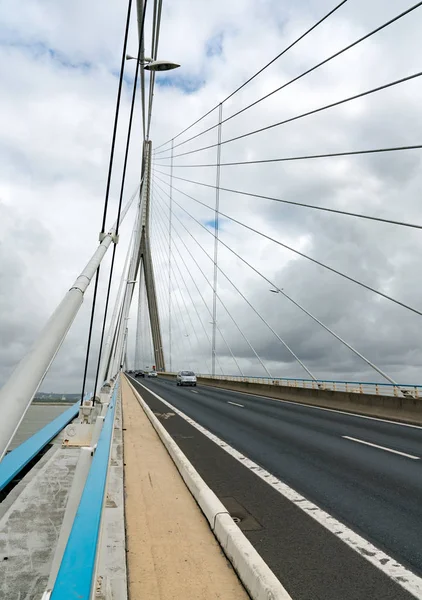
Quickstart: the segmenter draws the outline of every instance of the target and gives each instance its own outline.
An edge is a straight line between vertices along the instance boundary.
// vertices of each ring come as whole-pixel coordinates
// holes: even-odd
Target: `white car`
[[[188,385],[195,386],[197,385],[197,379],[195,373],[191,371],[181,371],[177,373],[176,381],[178,386]]]
[[[157,373],[156,371],[152,371],[148,373],[148,377],[157,377]]]

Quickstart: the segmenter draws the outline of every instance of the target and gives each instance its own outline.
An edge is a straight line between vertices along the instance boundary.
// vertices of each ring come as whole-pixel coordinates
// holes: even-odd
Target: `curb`
[[[200,476],[196,470],[165,429],[134,387],[129,379],[127,378],[129,384],[149,420],[166,448],[179,472],[209,523],[214,534],[228,559],[234,568],[244,586],[253,600],[292,600],[290,596],[262,558],[232,519],[226,508]]]

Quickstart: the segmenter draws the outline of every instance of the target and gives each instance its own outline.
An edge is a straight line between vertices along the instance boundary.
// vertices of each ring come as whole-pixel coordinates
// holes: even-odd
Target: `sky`
[[[0,123],[0,384],[4,383],[36,340],[47,320],[96,249],[101,224],[127,6],[118,0],[64,3],[47,0],[21,0],[19,16],[11,0],[0,0]],[[217,324],[225,339],[217,332],[217,372],[262,376],[309,377],[271,330],[283,340],[318,379],[381,381],[378,374],[284,296],[269,292],[276,285],[387,374],[400,382],[421,383],[420,316],[352,283],[228,219],[237,220],[412,307],[422,311],[419,263],[422,247],[420,230],[309,209],[219,190],[219,223]],[[180,132],[222,101],[335,6],[332,1],[254,0],[213,1],[164,0],[158,57],[180,63],[180,69],[156,76],[151,135],[154,150],[151,237],[165,356],[168,370],[188,368],[207,374],[211,368],[215,188],[175,179],[179,177],[215,186],[217,173],[215,166],[218,148],[196,151],[217,142],[218,109],[180,136]],[[418,72],[422,8],[415,11],[287,87],[222,124],[221,163],[422,144],[421,114],[422,82],[419,78],[232,142],[226,141]],[[420,149],[380,154],[220,167],[220,183],[223,188],[422,225]],[[394,2],[349,0],[329,18],[221,106],[224,120],[412,6],[408,0]],[[81,388],[92,293],[90,288],[79,313],[42,386],[42,391],[78,392]],[[134,71],[134,60],[126,63],[109,208],[108,224],[115,220]],[[129,367],[152,365],[145,299],[142,294],[137,359],[135,366],[137,307],[134,301],[129,320]],[[136,110],[124,196],[127,200],[137,188],[140,172],[142,135],[139,101]],[[110,258],[108,254],[102,264],[88,382],[91,387],[96,365]],[[135,217],[134,206],[121,227],[112,297],[114,301]],[[175,138],[170,278],[169,274],[169,245],[170,139]],[[128,46],[130,55],[137,52],[136,18],[133,13]],[[151,16],[148,12],[146,49],[151,45]],[[228,246],[255,268],[256,272],[234,255]]]

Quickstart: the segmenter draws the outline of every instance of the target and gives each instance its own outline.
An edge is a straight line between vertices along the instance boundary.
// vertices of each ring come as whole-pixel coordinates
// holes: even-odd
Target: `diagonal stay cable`
[[[185,308],[185,311],[189,319],[190,323],[198,344],[198,349],[200,346],[200,342],[196,328],[193,322],[189,311],[187,305],[184,295],[180,293],[181,298]],[[193,301],[192,297],[179,267],[177,263],[176,264],[179,274],[180,278],[181,277],[189,296],[192,305],[196,311],[196,313],[206,334],[206,329]],[[164,229],[161,227],[161,223],[159,221],[157,216],[155,221],[157,236],[157,240],[160,239],[161,240],[165,239]],[[176,278],[176,274],[172,266],[171,267],[172,271]],[[209,368],[207,361],[206,362],[207,368]],[[177,279],[174,280],[177,281]]]
[[[357,213],[326,207],[319,206],[287,200],[270,196],[222,187],[220,185],[220,190],[241,195],[272,201],[304,208],[308,208],[316,210],[358,218],[395,225],[418,229],[422,229],[422,225],[418,224],[394,220]],[[173,179],[176,179],[208,188],[216,189],[214,185],[179,177],[173,175]],[[161,171],[155,170],[156,173],[169,177],[169,174]],[[176,188],[173,189],[180,191]]]
[[[209,336],[204,323],[201,317],[188,287],[184,276],[181,270],[177,261],[175,262],[179,275],[183,282],[191,303],[195,311],[202,328],[209,343],[211,346],[211,340]],[[196,337],[198,342],[198,348],[200,345],[199,339],[188,309],[184,296],[181,294],[185,307],[187,313]],[[158,215],[155,220],[155,223],[157,230],[159,229],[162,235],[164,235],[163,231],[164,229],[164,223],[163,225],[163,229],[161,229],[161,224],[164,221],[159,222]],[[177,281],[177,277],[172,265],[171,270],[175,278],[174,280]],[[208,362],[206,367],[209,369]],[[156,199],[153,200],[157,203]]]
[[[357,40],[343,48],[294,78],[263,96],[252,103],[234,113],[223,120],[222,124],[232,119],[258,104],[269,97],[287,87],[336,58],[389,26],[418,8],[422,5],[422,2],[419,2],[414,5]],[[178,147],[201,136],[217,127],[217,123],[174,146],[174,148]],[[168,151],[168,149],[160,151],[160,153]]]
[[[167,304],[168,306],[168,298],[165,293],[164,288],[164,284],[161,278],[156,277],[157,289],[158,294],[157,296],[164,310]],[[177,337],[176,335],[176,340],[175,344],[177,347],[179,355],[182,356],[183,354],[180,342],[182,336],[180,330],[180,326],[178,320],[178,316],[176,319],[179,330],[180,335]],[[159,275],[160,271],[157,267],[157,260],[153,255],[154,273]]]
[[[181,320],[182,326],[181,334],[184,340],[187,340],[187,345],[189,346],[190,350],[191,361],[193,361],[196,357],[193,347],[190,334],[188,333],[189,329],[186,324],[185,317],[180,305],[179,298],[175,295],[176,296],[170,298],[173,306],[176,306]],[[165,244],[160,241],[158,244],[158,236],[156,236],[156,250],[160,249],[161,256],[165,257]],[[192,363],[189,364],[190,368],[192,368]]]
[[[189,335],[184,335],[188,330],[183,314],[180,308],[179,301],[175,302],[173,298],[169,299],[172,302],[173,306],[177,306],[178,312],[174,312],[179,328],[179,334],[184,346],[184,356],[186,357],[190,356],[192,361],[195,357],[195,354],[193,350],[192,343]],[[164,246],[156,244],[156,254],[159,254],[165,261],[165,257]],[[186,350],[185,342],[190,348],[190,354]],[[192,371],[192,364],[193,363],[189,362],[189,367]]]
[[[233,323],[254,354],[265,371],[270,378],[272,378],[271,374],[254,348],[242,330],[221,298],[218,294],[216,294],[218,299]],[[205,279],[209,286],[213,289],[213,286],[206,276],[196,260],[187,248],[186,248],[189,254],[199,270]]]
[[[199,348],[200,343],[197,331],[193,324],[190,314],[187,308],[186,301],[182,293],[179,293],[185,306],[185,312],[188,316],[190,323],[192,329],[196,337],[197,342]],[[184,326],[185,331],[188,332],[189,330],[186,326],[185,318],[184,313],[181,308],[179,300],[178,295],[174,295],[175,301]],[[164,233],[158,233],[158,229],[157,227],[156,232],[157,245],[158,244],[158,239],[163,252],[163,256],[165,256],[164,250],[166,237]],[[193,348],[191,340],[190,334],[187,334],[189,345],[191,350],[192,358],[197,358]],[[205,362],[208,368],[209,368],[206,360]]]
[[[266,234],[244,223],[225,213],[218,211],[220,215],[254,233],[259,235],[264,238],[324,268],[352,282],[380,296],[417,314],[422,316],[422,312],[417,309],[406,304],[370,286],[324,263]],[[180,190],[174,187],[172,188],[177,191],[178,191],[183,195],[210,210],[214,211],[215,209]],[[159,180],[165,183],[163,180]]]
[[[221,144],[228,144],[275,128],[327,110],[345,104],[354,100],[368,96],[418,78],[422,76],[422,71],[407,76],[370,89],[317,108],[266,126],[262,127],[234,137],[221,141]],[[173,158],[184,156],[207,150],[215,147],[219,144],[214,143],[210,145],[198,148],[184,153],[174,154]]]
[[[325,158],[355,156],[370,154],[395,152],[419,149],[422,149],[422,144],[418,144],[416,145],[402,146],[370,149],[350,151],[326,153],[325,154],[307,155],[255,160],[243,161],[221,162],[219,166],[233,166],[274,163],[296,161]],[[199,164],[174,164],[173,168],[218,167],[217,163]],[[154,166],[165,167],[170,167],[170,165],[162,163],[153,163]],[[171,157],[157,157],[157,160],[170,160]]]
[[[309,375],[313,380],[317,381],[317,379],[289,346],[277,333],[245,296],[234,283],[230,277],[217,265],[219,271],[232,286],[253,311],[282,344],[298,363]],[[212,262],[213,259],[183,223],[176,214],[172,215],[177,219],[184,229]],[[174,230],[181,239],[180,232],[173,226]]]
[[[192,304],[198,317],[210,346],[213,345],[200,315],[194,302],[184,276],[180,268],[176,256],[172,250],[172,254],[175,259],[175,263],[178,270],[179,274],[183,281]],[[179,256],[186,270],[194,284],[199,295],[210,317],[213,317],[211,310],[206,302],[202,293],[197,284],[181,254],[178,247],[176,247]],[[243,373],[230,347],[217,323],[216,325],[217,329],[233,360],[242,377]],[[224,372],[217,355],[216,357],[217,363],[222,373],[224,374]],[[156,195],[162,199],[161,195],[157,193]],[[173,275],[174,273],[173,267],[172,269]]]
[[[185,261],[177,245],[175,248],[181,261],[184,266],[198,293],[208,313],[211,318],[213,317],[212,313],[201,291]],[[216,325],[217,329],[235,364],[241,375],[243,376],[244,374],[234,354],[222,331],[217,323]],[[204,330],[207,338],[211,345],[211,340],[205,328]],[[157,191],[157,196],[163,200],[160,194],[159,195]],[[175,259],[177,258],[172,251],[172,253]],[[175,263],[178,267],[178,263],[176,259]],[[218,363],[218,356],[216,356],[217,361]],[[219,365],[221,370],[222,370],[221,365]]]
[[[226,247],[229,251],[274,288],[303,312],[344,345],[383,377],[395,386],[399,387],[397,383],[388,375],[337,334],[303,306],[272,281],[261,273],[261,272],[247,261],[227,244],[220,239],[220,243]],[[184,212],[194,220],[195,220],[200,227],[212,234],[207,228],[194,217],[175,200],[172,201]]]
[[[303,39],[327,19],[342,6],[347,2],[347,0],[343,0],[313,25],[297,38],[288,46],[245,81],[226,97],[222,102],[223,103],[232,97],[252,81],[265,70]],[[214,111],[218,107],[221,102],[220,102],[205,113],[199,118],[172,138],[175,139],[179,137]],[[172,141],[171,139],[156,147],[156,150],[168,144],[168,143]]]
[[[162,278],[158,276],[156,280],[158,296],[164,309],[168,303],[169,299],[166,294],[164,288],[164,282]],[[176,338],[176,343],[178,351],[180,356],[186,354],[186,349],[181,347],[182,337],[183,337],[178,315],[176,313],[176,322],[179,329],[179,334]],[[154,267],[154,273],[159,275],[162,271],[157,267],[159,267],[158,260],[158,252],[152,252],[152,259]]]

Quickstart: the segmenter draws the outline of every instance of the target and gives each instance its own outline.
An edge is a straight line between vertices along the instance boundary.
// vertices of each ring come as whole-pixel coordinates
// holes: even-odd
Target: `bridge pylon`
[[[140,277],[143,271],[144,277],[154,353],[155,366],[157,371],[165,371],[165,364],[160,321],[151,249],[150,240],[150,210],[151,188],[151,165],[152,145],[151,141],[144,141],[144,179],[143,192],[141,202],[140,227],[140,240],[136,271],[138,277]],[[138,319],[140,316],[140,311],[138,311]],[[136,340],[137,345],[140,340]],[[140,331],[139,326],[136,330]]]

